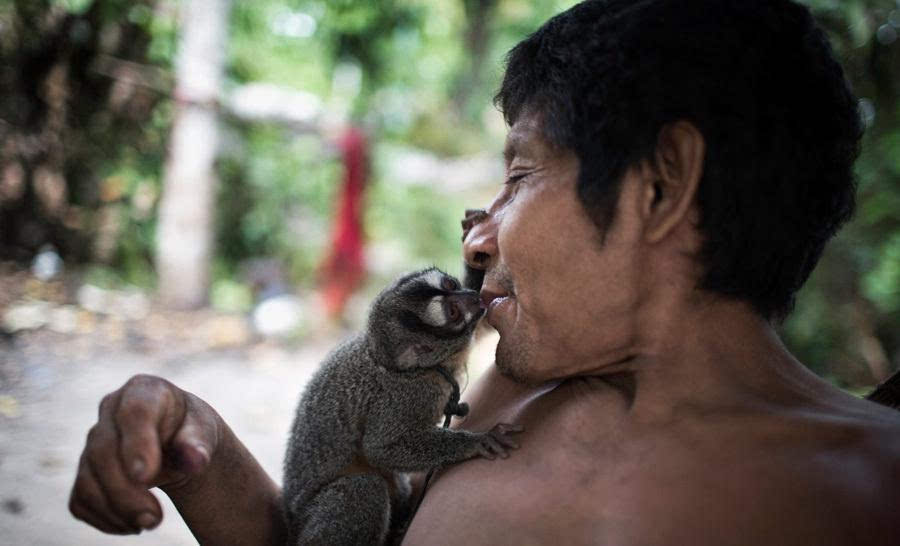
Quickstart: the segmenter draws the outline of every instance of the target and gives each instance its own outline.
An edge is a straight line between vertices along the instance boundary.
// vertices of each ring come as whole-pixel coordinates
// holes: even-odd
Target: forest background
[[[370,174],[361,219],[365,242],[366,282],[344,311],[346,321],[357,324],[366,299],[396,272],[434,263],[454,273],[460,270],[460,219],[465,208],[486,204],[502,180],[501,148],[506,127],[490,100],[501,76],[504,52],[548,18],[575,2],[559,0],[265,0],[249,2],[149,0],[0,0],[0,275],[22,279],[29,287],[0,295],[0,312],[43,297],[42,286],[65,274],[62,300],[86,286],[153,294],[161,289],[158,264],[160,210],[172,161],[172,130],[182,108],[198,101],[179,95],[178,60],[187,4],[200,4],[202,17],[220,17],[227,23],[222,42],[222,84],[205,108],[218,116],[209,272],[200,304],[238,315],[251,313],[273,286],[305,302],[291,338],[302,343],[320,317],[311,300],[321,286],[321,266],[328,258],[344,166],[337,140],[346,126],[360,127],[368,137]],[[858,97],[866,131],[858,167],[858,211],[832,244],[799,297],[796,310],[780,329],[789,348],[815,371],[847,389],[862,392],[900,366],[900,0],[806,0],[828,33]],[[13,334],[17,327],[8,319],[4,327]]]

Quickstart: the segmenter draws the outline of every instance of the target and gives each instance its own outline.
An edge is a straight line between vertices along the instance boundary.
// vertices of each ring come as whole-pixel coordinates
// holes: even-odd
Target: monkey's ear
[[[433,351],[433,348],[427,345],[421,344],[415,344],[402,351],[398,357],[398,367],[406,369],[416,367],[420,362],[423,356]]]

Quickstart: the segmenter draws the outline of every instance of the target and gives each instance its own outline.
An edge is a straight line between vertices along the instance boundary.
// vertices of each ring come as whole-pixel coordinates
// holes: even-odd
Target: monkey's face
[[[381,343],[390,349],[396,366],[401,369],[422,368],[448,363],[456,355],[468,347],[475,326],[485,311],[478,292],[461,286],[457,279],[434,267],[406,275],[387,288],[376,298],[369,316],[369,332]]]

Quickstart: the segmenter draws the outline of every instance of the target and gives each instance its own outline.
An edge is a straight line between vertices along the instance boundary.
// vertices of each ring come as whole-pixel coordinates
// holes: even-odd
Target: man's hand
[[[204,473],[217,449],[224,424],[212,408],[195,396],[158,377],[139,375],[130,379],[124,386],[105,397],[100,405],[98,422],[89,432],[68,506],[74,516],[107,533],[130,534],[155,527],[162,520],[162,510],[157,500],[147,489],[158,486],[166,490],[183,488]]]
[[[485,209],[467,209],[463,220],[461,222],[463,231],[462,240],[464,242],[468,234],[475,225],[487,218],[487,213]]]

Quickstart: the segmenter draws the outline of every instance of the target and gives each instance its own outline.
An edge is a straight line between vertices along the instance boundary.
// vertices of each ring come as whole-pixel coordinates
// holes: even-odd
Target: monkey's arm
[[[422,430],[409,430],[391,437],[377,433],[365,434],[363,441],[363,448],[367,460],[376,466],[396,471],[406,472],[423,471],[436,467],[461,461],[479,455],[492,460],[497,456],[505,459],[508,455],[507,450],[519,447],[507,434],[514,432],[518,432],[522,429],[516,425],[498,424],[488,432],[476,433],[460,430],[432,427]]]

